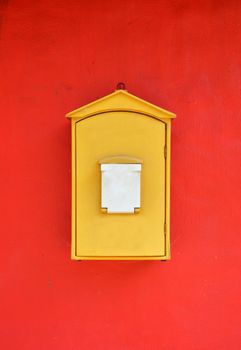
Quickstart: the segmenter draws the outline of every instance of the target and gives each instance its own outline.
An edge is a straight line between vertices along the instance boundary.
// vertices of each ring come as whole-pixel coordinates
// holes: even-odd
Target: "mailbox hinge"
[[[167,146],[165,144],[164,149],[164,156],[166,159],[167,155]]]
[[[164,235],[166,235],[166,221],[164,224]]]

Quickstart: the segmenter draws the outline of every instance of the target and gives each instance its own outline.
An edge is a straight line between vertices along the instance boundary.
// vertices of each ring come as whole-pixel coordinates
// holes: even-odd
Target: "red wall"
[[[13,0],[1,2],[1,147],[1,180],[0,329],[0,349],[119,350],[169,349],[173,350],[240,349],[240,297],[241,293],[240,272],[241,261],[240,240],[241,125],[240,121],[241,1],[139,0],[105,1]],[[70,124],[64,117],[67,112],[113,91],[118,81],[124,81],[129,92],[176,113],[178,118],[173,122],[172,145],[171,222],[171,244],[172,260],[167,262],[75,262],[70,260],[71,189],[70,160]]]

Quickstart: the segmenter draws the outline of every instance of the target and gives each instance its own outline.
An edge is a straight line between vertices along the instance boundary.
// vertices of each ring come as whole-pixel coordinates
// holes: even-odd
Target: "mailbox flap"
[[[101,164],[101,205],[102,209],[106,209],[106,213],[135,213],[135,209],[140,208],[140,182],[141,164]]]

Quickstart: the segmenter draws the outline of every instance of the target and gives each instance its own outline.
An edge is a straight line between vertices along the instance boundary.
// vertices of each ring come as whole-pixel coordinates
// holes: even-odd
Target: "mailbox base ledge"
[[[163,261],[170,260],[170,256],[165,255],[165,256],[124,256],[121,257],[117,256],[103,257],[105,256],[71,256],[72,260],[80,260],[78,261],[87,260],[156,260]]]

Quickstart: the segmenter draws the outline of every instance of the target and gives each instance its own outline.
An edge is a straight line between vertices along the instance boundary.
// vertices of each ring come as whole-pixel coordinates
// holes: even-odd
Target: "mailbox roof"
[[[97,100],[81,107],[71,112],[66,115],[67,118],[76,118],[79,120],[98,114],[107,112],[116,111],[127,111],[145,114],[160,120],[167,119],[172,119],[176,117],[176,115],[168,111],[150,103],[133,95],[129,93],[125,90],[116,90],[116,91]]]

